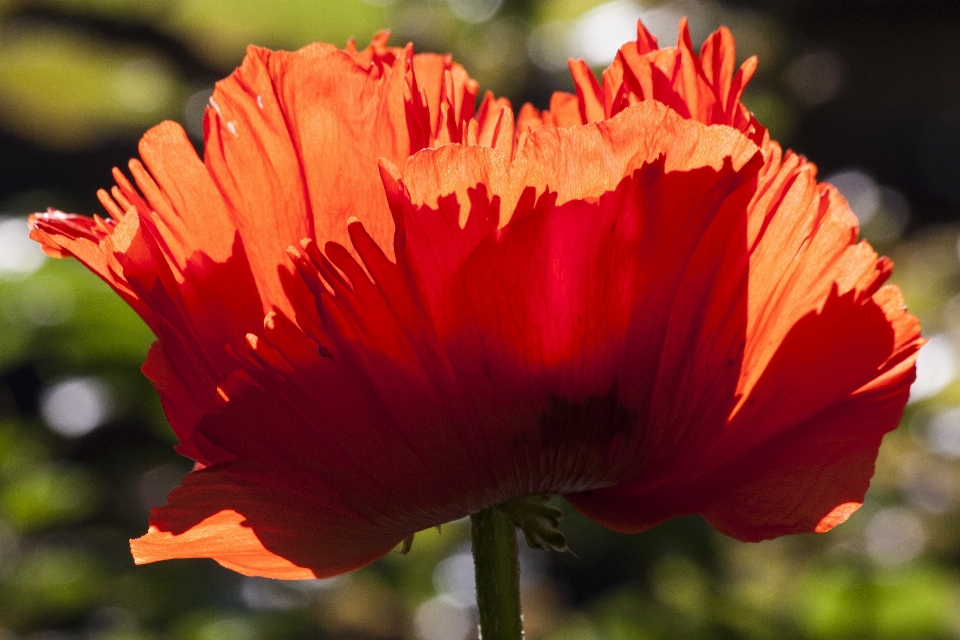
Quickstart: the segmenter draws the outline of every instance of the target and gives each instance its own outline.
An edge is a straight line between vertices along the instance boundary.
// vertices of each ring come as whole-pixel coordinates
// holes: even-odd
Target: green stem
[[[523,636],[519,591],[519,570],[517,536],[516,528],[507,514],[495,506],[471,515],[472,548],[475,566],[475,575],[480,628],[482,640],[522,640]]]

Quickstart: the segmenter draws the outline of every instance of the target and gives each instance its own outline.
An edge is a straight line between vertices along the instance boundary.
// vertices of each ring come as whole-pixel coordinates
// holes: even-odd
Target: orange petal
[[[724,124],[735,127],[759,145],[765,139],[766,131],[740,101],[740,96],[756,65],[756,59],[748,59],[734,77],[733,68],[735,58],[734,43],[729,31],[722,27],[706,39],[698,57],[692,49],[686,19],[680,19],[677,47],[660,49],[642,24],[638,24],[638,41],[624,44],[609,69],[605,70],[602,101],[606,117],[610,118],[638,100],[657,100],[669,106],[684,116],[709,124]]]
[[[365,566],[393,549],[404,538],[390,539],[368,522],[347,512],[329,511],[329,500],[310,492],[311,488],[297,483],[290,475],[278,480],[277,474],[248,465],[233,464],[207,468],[189,473],[180,487],[171,492],[167,505],[153,510],[150,529],[143,537],[131,541],[131,549],[138,564],[177,558],[212,558],[224,566],[248,575],[287,579],[299,579],[337,575]]]
[[[247,518],[233,510],[225,510],[212,515],[182,533],[176,534],[151,526],[144,536],[130,541],[130,548],[136,564],[146,564],[162,560],[192,558],[212,558],[224,567],[248,576],[257,576],[293,580],[310,579],[318,577],[311,569],[297,566],[288,560],[265,549],[252,528],[243,526]]]

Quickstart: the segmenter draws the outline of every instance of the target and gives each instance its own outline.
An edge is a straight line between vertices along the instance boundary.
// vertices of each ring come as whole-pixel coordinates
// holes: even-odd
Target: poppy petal
[[[871,389],[850,394],[849,399],[832,405],[759,448],[751,458],[755,461],[748,466],[749,472],[714,505],[703,512],[704,517],[720,531],[743,540],[757,540],[806,531],[824,532],[843,521],[860,504],[867,489],[882,436],[898,425],[913,379],[913,357],[900,364],[882,384],[873,384]]]
[[[140,142],[140,160],[129,163],[133,181],[115,170],[116,187],[99,195],[114,219],[88,218],[53,212],[31,217],[32,234],[51,255],[74,255],[109,283],[144,319],[159,338],[143,368],[159,390],[167,414],[181,442],[180,452],[210,465],[214,460],[200,458],[191,430],[198,417],[217,402],[217,386],[238,368],[225,346],[242,351],[247,331],[256,330],[265,314],[275,308],[306,325],[318,323],[308,291],[290,269],[284,248],[304,236],[347,241],[346,218],[359,215],[390,252],[393,225],[375,168],[380,156],[400,159],[438,138],[441,112],[447,113],[457,136],[463,119],[470,119],[477,84],[447,56],[414,56],[411,48],[387,49],[385,34],[379,34],[368,49],[353,53],[318,44],[290,54],[251,48],[241,68],[217,86],[207,113],[204,162],[180,126],[169,121],[150,130]],[[293,313],[294,300],[302,299],[299,315]]]
[[[677,378],[677,364],[696,362],[689,351],[677,350],[663,360],[647,429],[651,434],[671,433],[674,444],[648,442],[646,449],[660,451],[659,465],[641,464],[647,471],[615,488],[569,497],[577,508],[606,525],[625,531],[639,531],[669,518],[706,509],[741,472],[724,461],[733,458],[747,464],[744,452],[781,437],[785,430],[829,412],[858,388],[892,386],[903,390],[909,386],[917,350],[922,343],[916,319],[906,313],[897,288],[880,288],[891,266],[864,243],[856,244],[856,220],[833,188],[816,184],[814,166],[770,143],[765,149],[766,161],[755,198],[750,202],[747,239],[749,246],[749,295],[741,351],[704,361],[688,370],[702,379]],[[710,426],[709,411],[686,396],[690,390],[709,389],[723,379],[724,362],[741,370],[736,389],[705,394],[707,398],[728,398],[729,417]],[[876,423],[866,400],[862,422],[863,460],[873,460],[882,434],[896,427],[900,411],[889,411],[884,422]],[[837,481],[836,493],[826,493],[828,503],[838,494],[861,495],[873,470],[856,462],[862,455],[852,448],[848,482]],[[788,500],[783,509],[768,505],[768,528],[758,531],[745,526],[735,534],[749,539],[768,537],[796,526],[796,522],[774,524],[776,517],[791,518]],[[731,320],[736,296],[726,295],[714,314]],[[808,530],[815,530],[829,509],[805,514]],[[715,327],[703,333],[704,344],[716,346],[724,332]],[[817,465],[810,466],[811,478],[786,480],[797,483],[798,491],[820,473]],[[707,309],[680,316],[687,318],[712,317]],[[669,468],[683,488],[663,478]],[[673,333],[686,325],[679,318],[670,322]],[[902,396],[889,391],[893,408]],[[854,500],[837,498],[831,509]],[[683,438],[683,433],[693,434],[700,442]],[[757,388],[760,375],[770,384]],[[865,308],[873,309],[870,321],[863,314]],[[805,326],[802,340],[794,337]]]
[[[398,220],[398,268],[413,280],[391,284],[374,275],[379,293],[336,246],[327,246],[327,254],[353,286],[341,282],[319,254],[311,254],[313,265],[335,294],[313,284],[330,335],[351,339],[355,353],[398,354],[397,363],[425,362],[426,381],[470,414],[451,421],[470,450],[478,452],[485,467],[498,468],[517,457],[522,468],[540,468],[541,482],[574,487],[590,479],[558,476],[539,458],[555,454],[517,444],[541,442],[539,414],[551,414],[563,406],[550,398],[590,403],[607,397],[617,376],[636,369],[638,359],[620,360],[622,341],[633,316],[647,316],[641,309],[662,304],[654,283],[674,282],[661,290],[668,302],[687,268],[688,253],[663,238],[685,239],[693,250],[720,208],[735,222],[741,219],[760,160],[755,146],[728,129],[711,129],[682,119],[652,102],[595,131],[537,129],[524,149],[543,162],[530,161],[520,149],[512,165],[491,149],[447,147],[420,153],[408,162],[402,180],[385,167],[386,189]],[[614,150],[644,118],[655,118],[662,133],[678,126],[677,135],[647,153],[665,158],[644,165],[597,201],[592,196],[605,186],[580,179],[565,185],[565,145],[590,149],[607,162],[642,162],[642,154],[617,160]],[[400,323],[372,313],[382,292],[392,309],[409,306],[395,290],[408,286],[429,316]],[[498,230],[499,217],[516,175],[520,184],[560,185],[564,194],[521,195],[509,223]],[[381,360],[364,370],[381,398],[397,395],[395,364]],[[512,472],[505,470],[492,476],[509,497]],[[561,467],[578,469],[596,474],[601,464],[580,462]],[[415,204],[418,196],[446,193],[432,204]],[[408,334],[405,352],[393,346],[396,334]],[[366,262],[367,270],[375,274],[393,266]],[[721,153],[740,152],[737,169]],[[572,386],[566,371],[581,372]],[[414,196],[405,188],[408,182],[421,190]],[[668,318],[655,315],[663,333]],[[713,234],[722,238],[728,231],[718,225]],[[653,379],[654,370],[632,376]],[[588,134],[598,137],[592,144],[582,144]],[[639,264],[625,263],[626,256],[637,256]],[[684,172],[673,165],[701,166]],[[610,282],[609,287],[595,288],[593,282]],[[745,226],[743,222],[741,250],[745,252]],[[531,180],[536,166],[544,173]],[[410,327],[427,323],[421,332]],[[580,451],[589,458],[591,446]]]
[[[820,312],[812,312],[792,327],[753,393],[742,402],[743,409],[731,419],[727,431],[712,433],[713,441],[689,442],[686,452],[660,462],[665,466],[650,469],[618,486],[567,497],[576,508],[607,527],[626,532],[641,531],[673,517],[698,512],[723,524],[720,530],[745,540],[757,540],[800,531],[815,531],[835,507],[863,500],[881,436],[897,426],[913,377],[913,367],[919,342],[918,323],[904,313],[898,291],[886,287],[865,303],[850,294],[831,297]],[[810,376],[812,365],[831,375]],[[764,502],[764,509],[755,513],[746,505],[757,507]]]
[[[617,261],[602,256],[644,255],[643,248],[618,244],[635,241],[644,216],[659,215],[665,228],[686,229],[696,241],[689,217],[708,227],[720,203],[745,188],[727,207],[740,218],[760,161],[754,145],[737,146],[739,137],[727,132],[684,122],[656,104],[636,109],[684,131],[662,149],[665,157],[639,167],[636,174],[599,197],[558,204],[549,194],[538,203],[525,196],[496,244],[490,244],[497,227],[493,201],[476,193],[470,196],[466,227],[460,230],[458,204],[450,211],[440,197],[441,212],[416,211],[399,183],[387,189],[399,202],[406,242],[433,240],[437,251],[418,255],[418,269],[442,276],[432,317],[422,315],[423,290],[403,277],[411,262],[391,263],[358,221],[348,227],[355,253],[362,257],[364,270],[344,247],[328,242],[322,254],[315,243],[305,242],[296,263],[315,297],[323,327],[310,338],[280,313],[270,316],[262,338],[250,337],[249,358],[240,358],[249,377],[220,387],[226,401],[221,410],[203,417],[196,429],[217,450],[200,452],[210,460],[225,451],[235,465],[289,469],[297,487],[314,487],[318,494],[307,501],[340,501],[322,512],[330,527],[339,527],[340,513],[351,512],[383,528],[382,551],[412,532],[530,492],[560,492],[613,483],[623,472],[637,415],[619,401],[610,366],[634,369],[618,346],[636,306],[650,298],[633,285],[656,280],[655,274],[636,279]],[[226,490],[218,506],[245,515],[258,540],[287,559],[296,551],[268,542],[256,506],[232,499]],[[485,180],[497,151],[475,148],[458,171],[434,179]],[[579,144],[583,136],[571,131],[559,135],[546,127],[531,135],[530,148],[547,157],[550,145]],[[159,511],[151,523],[160,533],[200,526],[211,514],[199,508],[173,528]],[[559,291],[543,276],[562,263],[568,290]],[[631,120],[626,116],[603,135],[628,137]],[[687,270],[683,252],[675,252],[661,269]],[[252,492],[264,482],[234,480],[236,495]],[[741,148],[740,169],[714,155]],[[567,186],[567,198],[597,189],[589,182]],[[654,223],[642,237],[655,248],[660,237]],[[593,419],[608,423],[607,431],[582,431]],[[597,290],[589,284],[612,278],[621,284]],[[562,304],[567,295],[580,302],[567,313]],[[181,509],[188,507],[192,493],[177,497]],[[683,172],[667,165],[707,165]],[[455,147],[428,152],[442,159]],[[591,307],[609,309],[610,314],[586,314]],[[530,369],[517,359],[521,357],[541,364]],[[569,379],[566,370],[580,371],[579,382]],[[601,138],[593,145],[598,148],[616,143]],[[693,139],[708,143],[693,152]],[[327,572],[314,558],[309,567]],[[510,312],[512,321],[504,323],[500,312]],[[521,304],[524,299],[541,301],[532,307]],[[624,232],[610,236],[610,224]],[[576,317],[590,320],[578,329]]]
[[[725,27],[720,28],[704,41],[699,57],[693,50],[686,18],[680,20],[677,46],[659,49],[655,38],[638,21],[638,39],[621,47],[611,65],[604,71],[602,86],[598,84],[584,61],[571,61],[571,69],[575,83],[576,95],[556,93],[551,100],[550,111],[543,114],[543,122],[560,126],[572,126],[611,118],[639,101],[656,100],[668,106],[684,117],[708,124],[725,124],[739,130],[760,146],[767,138],[767,132],[739,100],[756,67],[756,57],[748,58],[734,74],[735,48],[733,37]]]
[[[166,506],[153,510],[150,530],[142,537],[131,541],[131,549],[138,564],[176,558],[211,558],[226,567],[244,574],[283,579],[302,579],[328,577],[355,570],[372,562],[398,545],[404,538],[390,539],[370,534],[375,529],[365,519],[341,512],[332,512],[328,502],[315,500],[319,492],[307,492],[288,475],[278,483],[275,471],[237,463],[211,467],[190,473],[170,495]]]

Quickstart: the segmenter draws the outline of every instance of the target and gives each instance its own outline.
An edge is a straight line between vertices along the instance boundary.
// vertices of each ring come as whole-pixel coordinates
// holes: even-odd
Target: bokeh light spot
[[[417,608],[414,619],[417,634],[421,640],[464,640],[468,633],[474,628],[473,616],[465,610],[450,603],[442,597],[438,597],[426,601]]]
[[[42,266],[46,258],[38,244],[31,240],[28,235],[28,229],[26,219],[17,217],[0,217],[0,279],[7,278],[25,277],[34,272]]]
[[[948,336],[944,334],[939,334],[930,338],[928,343],[920,351],[916,367],[917,372],[916,379],[910,390],[910,402],[914,402],[935,396],[945,389],[955,377],[956,371],[954,348]]]
[[[468,552],[464,552],[451,555],[439,563],[435,569],[433,577],[434,585],[440,597],[456,607],[464,608],[476,605],[476,594],[474,580],[474,564],[472,554]]]
[[[503,3],[503,0],[448,0],[451,11],[460,19],[466,22],[473,23],[480,23],[488,21],[495,16]]]
[[[867,525],[864,534],[867,554],[874,560],[882,564],[900,564],[913,559],[923,551],[927,538],[923,525],[919,517],[910,510],[903,507],[891,507],[882,510],[872,516]]]
[[[60,435],[67,437],[79,437],[85,435],[100,426],[109,419],[114,405],[110,387],[103,381],[94,377],[79,377],[65,380],[54,385],[42,394],[40,407],[42,416],[51,430]]]
[[[615,0],[599,6],[583,14],[575,23],[572,34],[574,54],[583,58],[590,64],[595,65],[609,64],[614,58],[621,44],[636,39],[636,23],[643,13],[643,7],[629,0]]]
[[[871,175],[857,168],[851,168],[827,176],[824,180],[834,186],[846,200],[861,224],[865,224],[874,217],[880,205],[881,199],[880,189]]]
[[[815,106],[828,102],[838,95],[843,87],[845,76],[845,70],[843,60],[835,53],[828,51],[812,51],[799,56],[790,63],[786,70],[785,78],[788,88],[797,100],[807,106]]]
[[[935,452],[945,457],[955,459],[960,458],[960,407],[955,407],[940,412],[934,416],[928,425],[926,435],[930,448]]]

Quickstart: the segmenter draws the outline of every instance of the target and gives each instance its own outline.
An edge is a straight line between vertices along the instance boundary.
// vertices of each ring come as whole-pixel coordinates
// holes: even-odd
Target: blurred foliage
[[[105,131],[135,130],[174,114],[173,108],[179,87],[169,70],[148,51],[125,47],[106,47],[95,39],[70,29],[25,25],[6,37],[0,45],[0,57],[5,62],[0,68],[0,83],[5,124],[50,147],[95,144]],[[42,87],[58,87],[55,100],[46,92],[37,91]]]
[[[789,0],[601,2],[597,0],[283,0],[0,0],[0,639],[181,640],[476,638],[467,528],[462,521],[419,533],[409,555],[392,554],[367,569],[331,580],[288,583],[240,577],[206,560],[133,567],[126,541],[144,532],[150,506],[159,505],[191,465],[172,451],[173,439],[153,391],[138,370],[152,337],[139,319],[105,286],[75,262],[46,260],[26,239],[25,214],[46,207],[96,212],[95,189],[110,185],[109,168],[132,157],[141,131],[164,118],[178,119],[199,142],[200,117],[212,84],[238,64],[248,43],[292,49],[317,39],[342,45],[352,36],[362,45],[378,30],[391,27],[396,44],[412,39],[419,50],[452,51],[484,88],[544,107],[553,91],[571,87],[563,61],[584,55],[602,69],[600,44],[619,45],[639,13],[669,45],[680,15],[689,15],[695,41],[723,22],[734,30],[741,59],[757,54],[761,68],[744,99],[778,139],[815,158],[850,201],[866,238],[898,264],[893,275],[931,338],[902,428],[885,439],[868,502],[849,522],[829,533],[745,545],[724,537],[697,518],[679,519],[637,536],[617,536],[570,512],[564,527],[575,555],[522,551],[523,598],[528,639],[542,640],[960,638],[960,289],[960,166],[953,142],[960,140],[960,81],[946,71],[957,67],[960,11],[953,2],[878,0],[841,3]]]

